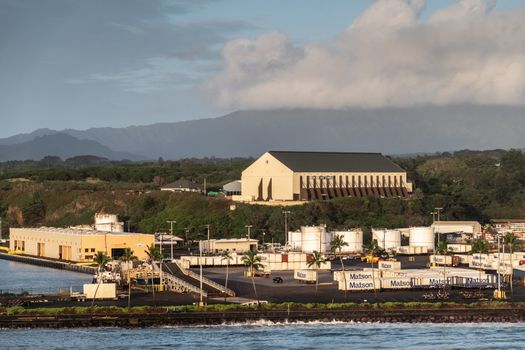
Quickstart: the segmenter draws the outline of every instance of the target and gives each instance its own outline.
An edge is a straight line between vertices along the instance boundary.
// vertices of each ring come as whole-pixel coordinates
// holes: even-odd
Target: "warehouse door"
[[[112,248],[111,251],[111,256],[113,259],[117,259],[124,255],[125,248]]]

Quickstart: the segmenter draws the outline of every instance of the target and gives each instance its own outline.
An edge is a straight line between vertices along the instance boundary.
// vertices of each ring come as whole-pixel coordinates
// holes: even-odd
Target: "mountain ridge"
[[[121,128],[99,127],[85,130],[67,129],[63,130],[39,129],[29,134],[21,134],[0,140],[0,145],[11,144],[15,140],[30,140],[38,135],[63,133],[81,140],[92,140],[116,152],[125,152],[151,159],[162,157],[166,159],[178,159],[188,157],[240,157],[257,156],[270,149],[313,151],[346,151],[379,152],[385,154],[401,154],[430,153],[468,149],[523,148],[525,145],[520,132],[525,129],[525,107],[460,105],[444,107],[432,106],[422,106],[406,108],[330,110],[290,109],[263,111],[236,111],[221,117],[130,126]]]

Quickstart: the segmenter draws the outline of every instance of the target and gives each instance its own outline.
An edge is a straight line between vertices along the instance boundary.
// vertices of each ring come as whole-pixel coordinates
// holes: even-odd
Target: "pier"
[[[93,267],[87,266],[83,266],[61,261],[44,259],[43,258],[21,255],[16,255],[10,254],[0,253],[0,259],[8,260],[23,263],[39,266],[57,269],[66,270],[88,274],[92,275],[96,273],[97,269]]]

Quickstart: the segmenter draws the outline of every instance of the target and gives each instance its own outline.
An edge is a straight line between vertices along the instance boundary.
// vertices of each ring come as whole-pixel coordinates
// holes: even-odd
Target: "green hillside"
[[[166,220],[176,220],[175,230],[177,235],[200,239],[206,232],[204,225],[211,224],[212,237],[239,237],[245,235],[245,224],[253,225],[252,236],[262,238],[262,232],[266,232],[265,240],[282,241],[284,232],[283,208],[233,203],[221,197],[205,197],[200,195],[159,192],[159,185],[184,177],[201,182],[206,178],[210,189],[217,189],[228,181],[240,178],[240,172],[253,160],[247,159],[226,160],[208,159],[201,160],[161,161],[150,163],[120,163],[104,162],[93,164],[92,158],[88,164],[60,162],[56,164],[29,163],[19,164],[16,170],[11,163],[8,171],[6,162],[0,165],[0,169],[4,169],[0,182],[0,214],[4,220],[4,230],[9,226],[64,226],[92,223],[94,213],[101,211],[120,214],[133,231],[150,232],[169,230]],[[485,224],[490,218],[525,218],[525,154],[516,150],[506,151],[498,150],[481,152],[466,151],[398,159],[393,159],[409,172],[409,177],[415,184],[416,189],[411,199],[342,198],[321,202],[311,202],[301,206],[290,207],[289,226],[294,229],[300,226],[324,223],[332,228],[371,227],[398,227],[429,224],[431,220],[430,212],[436,207],[443,207],[443,220],[478,220]]]

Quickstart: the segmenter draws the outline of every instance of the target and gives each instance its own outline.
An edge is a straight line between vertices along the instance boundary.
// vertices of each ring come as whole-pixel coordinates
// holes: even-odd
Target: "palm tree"
[[[480,293],[481,291],[481,273],[482,269],[481,260],[481,254],[485,254],[489,252],[490,248],[489,242],[482,238],[477,238],[479,239],[474,240],[472,246],[471,252],[474,254],[479,253],[480,255],[479,264],[479,277]]]
[[[259,302],[256,289],[255,280],[254,281],[255,270],[258,269],[263,268],[263,264],[261,262],[261,257],[257,255],[258,254],[252,251],[248,251],[242,258],[242,262],[249,268],[250,273],[254,290],[254,294],[257,301],[259,304]]]
[[[105,265],[110,261],[110,257],[104,252],[98,250],[94,257],[94,261],[97,265],[97,269],[98,273],[97,272],[98,280],[99,280],[94,294],[91,306],[94,306],[95,298],[102,280],[101,272]]]
[[[330,243],[331,249],[331,250],[334,254],[336,250],[338,250],[342,270],[344,285],[345,297],[346,299],[347,294],[347,290],[346,277],[344,268],[344,264],[341,253],[342,249],[344,246],[348,246],[348,243],[344,241],[343,236],[341,235],[336,235]]]
[[[440,255],[446,255],[451,252],[448,248],[448,245],[446,241],[444,240],[440,240],[442,241],[439,241],[437,246],[436,249],[436,253]]]
[[[318,271],[323,263],[325,263],[326,259],[322,253],[315,251],[314,251],[311,259],[307,264],[308,268],[309,267],[315,266],[316,270],[316,285],[315,283],[316,289],[316,295],[317,297],[318,287]]]
[[[137,257],[133,255],[133,251],[129,248],[125,248],[123,253],[119,260],[124,263],[129,263],[134,261],[137,260]],[[128,308],[130,307],[131,293],[131,269],[128,269],[127,278],[128,282]]]
[[[513,272],[512,259],[513,251],[516,245],[518,237],[517,237],[514,233],[510,232],[506,234],[504,238],[506,243],[509,248],[511,274],[510,275],[510,282],[511,296],[513,296]]]
[[[372,276],[374,292],[374,293],[377,298],[377,294],[375,280],[374,261],[374,257],[378,254],[380,249],[379,248],[378,243],[376,239],[373,239],[369,244],[364,246],[365,251],[366,253],[370,258],[371,265],[372,269]]]
[[[156,261],[160,261],[162,260],[162,256],[160,250],[160,248],[156,246],[153,242],[151,245],[147,246],[147,250],[145,250],[145,252],[151,262],[152,266],[152,272]],[[154,305],[156,306],[156,304],[154,282],[153,273],[152,275],[151,282]],[[160,277],[162,281],[162,276],[160,276]]]
[[[233,259],[229,251],[230,250],[226,250],[222,252],[222,256],[221,260],[226,260],[226,269],[225,284],[225,288],[227,288],[228,282],[229,270],[229,266],[230,260],[232,260]],[[226,298],[225,296],[225,300],[226,302]]]

